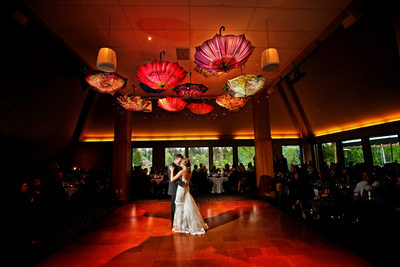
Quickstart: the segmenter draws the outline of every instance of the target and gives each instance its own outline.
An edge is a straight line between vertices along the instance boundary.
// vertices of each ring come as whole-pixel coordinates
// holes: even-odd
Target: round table
[[[228,177],[211,177],[209,178],[213,183],[213,185],[211,193],[223,193],[224,191],[223,187],[222,185],[224,181],[228,181]]]

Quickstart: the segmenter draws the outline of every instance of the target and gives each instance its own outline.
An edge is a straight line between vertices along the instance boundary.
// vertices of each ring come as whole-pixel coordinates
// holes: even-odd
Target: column
[[[114,196],[115,200],[124,202],[129,200],[130,194],[130,190],[132,155],[132,144],[131,140],[132,132],[132,112],[120,108],[116,108],[115,113],[115,126],[114,133],[113,156],[113,174],[112,180],[114,191]]]
[[[270,126],[270,122],[268,98],[267,94],[258,94],[253,97],[253,113],[254,135],[255,154],[256,176],[257,191],[260,196],[264,196],[264,193],[269,193],[271,190],[271,181],[274,176],[273,161],[272,142]]]

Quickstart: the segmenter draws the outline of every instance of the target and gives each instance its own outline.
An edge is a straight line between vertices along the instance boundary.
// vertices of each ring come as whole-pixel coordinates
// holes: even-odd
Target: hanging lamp
[[[115,72],[117,69],[117,61],[116,52],[112,49],[107,47],[103,47],[102,49],[101,47],[98,53],[96,67],[100,70],[106,72]],[[109,22],[108,38],[110,42],[110,33],[111,19],[110,17]]]
[[[267,43],[267,47],[262,53],[261,60],[262,70],[266,72],[270,72],[275,70],[279,68],[280,65],[279,56],[277,49],[269,47],[269,40],[268,23],[266,18]]]

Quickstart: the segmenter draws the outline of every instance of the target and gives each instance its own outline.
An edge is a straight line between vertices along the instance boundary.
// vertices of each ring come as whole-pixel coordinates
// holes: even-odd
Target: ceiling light
[[[275,70],[279,68],[280,65],[279,56],[277,49],[269,47],[269,39],[268,24],[266,19],[267,44],[267,48],[262,52],[261,62],[262,68],[263,71],[270,72]]]

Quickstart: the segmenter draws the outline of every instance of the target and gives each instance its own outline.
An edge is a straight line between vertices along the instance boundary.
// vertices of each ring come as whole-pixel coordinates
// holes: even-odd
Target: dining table
[[[228,181],[228,177],[218,177],[211,176],[213,177],[209,177],[210,181],[214,182],[213,183],[213,186],[211,192],[212,193],[217,193],[219,194],[224,192],[223,186],[223,182]]]

